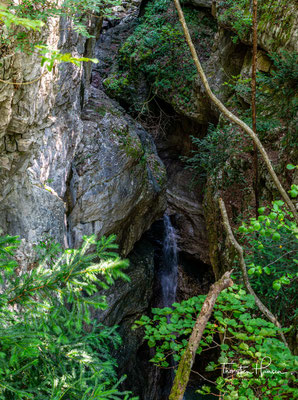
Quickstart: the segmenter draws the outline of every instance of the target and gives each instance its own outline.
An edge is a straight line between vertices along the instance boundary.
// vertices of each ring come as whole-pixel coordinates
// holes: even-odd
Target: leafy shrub
[[[241,149],[240,145],[243,140],[237,128],[233,127],[229,125],[225,125],[221,128],[210,124],[206,136],[202,138],[191,137],[193,143],[196,148],[191,151],[191,155],[188,157],[181,157],[186,163],[186,168],[191,170],[193,173],[193,183],[203,182],[208,177],[212,177],[215,185],[222,187],[228,186],[236,182],[241,182],[243,178],[240,172],[239,163],[239,156],[241,153]],[[215,179],[218,178],[220,173],[220,179]]]
[[[0,297],[0,400],[23,400],[27,399],[44,400],[87,400],[130,399],[129,393],[119,391],[118,387],[123,378],[119,382],[116,372],[116,363],[111,354],[111,348],[119,346],[121,340],[114,327],[106,327],[91,319],[90,308],[107,308],[106,300],[98,294],[99,288],[107,288],[119,277],[128,279],[122,270],[128,265],[127,261],[119,259],[118,255],[113,252],[116,247],[113,236],[99,240],[94,236],[84,237],[82,248],[62,250],[60,246],[48,240],[43,241],[38,248],[36,265],[29,266],[26,272],[18,270],[18,264],[14,255],[19,242],[17,237],[5,236],[0,239],[0,261],[2,290]]]
[[[291,52],[281,51],[280,54],[274,53],[270,54],[270,57],[273,63],[273,67],[271,69],[269,74],[261,73],[258,74],[258,84],[260,87],[259,100],[268,115],[272,116],[274,115],[286,121],[289,121],[293,118],[297,117],[298,109],[297,91],[298,91],[298,52]]]
[[[298,111],[297,93],[298,87],[298,54],[294,52],[290,53],[282,50],[279,54],[273,52],[269,56],[272,61],[272,66],[269,73],[257,72],[257,89],[256,93],[257,107],[257,132],[261,140],[267,140],[272,142],[272,131],[277,128],[285,127],[285,133],[281,144],[295,146],[297,139],[297,131],[295,123]],[[244,121],[250,126],[252,126],[250,101],[251,97],[251,78],[244,78],[239,75],[232,77],[230,81],[225,83],[233,91],[240,117]],[[248,107],[244,108],[237,100],[239,97],[248,102]]]
[[[240,37],[240,40],[247,40],[252,27],[252,16],[250,8],[250,4],[249,0],[225,0],[218,2],[218,7],[220,11],[219,18],[219,22],[225,25],[231,26],[232,30],[238,35],[234,37],[235,43]]]
[[[260,215],[256,218],[251,218],[249,223],[243,223],[239,229],[243,235],[247,242],[246,261],[249,268],[248,272],[252,286],[273,314],[277,315],[283,324],[289,325],[297,314],[297,276],[298,252],[297,248],[298,230],[297,225],[293,220],[293,216],[287,210],[283,201],[278,200],[273,202],[272,207],[261,207],[259,210]]]
[[[189,108],[194,107],[191,101],[192,86],[197,73],[194,65],[189,55],[189,51],[173,4],[170,0],[158,0],[149,3],[146,8],[145,14],[131,36],[125,42],[119,51],[119,69],[116,74],[108,78],[104,83],[110,94],[116,97],[129,98],[131,103],[136,103],[133,91],[138,85],[140,74],[146,78],[151,87],[151,93],[159,94],[162,98],[166,98],[173,104]],[[184,7],[184,13],[193,38],[202,59],[206,60],[209,56],[214,34],[216,30],[216,25],[211,17],[195,10]],[[135,109],[140,112],[140,105],[134,104]]]
[[[223,366],[223,376],[218,377],[216,381],[216,388],[225,400],[240,399],[260,399],[264,400],[279,399],[291,399],[296,395],[294,370],[297,366],[297,357],[293,356],[283,342],[276,338],[278,329],[270,322],[258,317],[253,296],[246,293],[241,286],[234,285],[220,294],[215,305],[212,319],[207,324],[197,352],[199,355],[203,350],[216,347],[220,349],[220,356],[217,362],[210,362],[205,371],[218,371],[220,375]],[[173,308],[153,309],[153,317],[142,316],[136,323],[135,328],[142,326],[145,330],[145,337],[150,347],[155,347],[156,351],[155,355],[151,361],[161,367],[169,367],[169,357],[173,354],[174,360],[178,362],[187,344],[187,339],[192,331],[197,316],[201,309],[205,296],[197,296],[185,301],[173,304]],[[205,386],[199,391],[203,394],[208,394],[211,390],[209,386]],[[218,340],[221,334],[222,340]]]
[[[279,25],[275,32],[272,32],[275,40],[270,43],[271,47],[275,50],[282,47],[285,45],[291,33],[291,28],[295,22],[295,14],[293,11],[292,4],[286,0],[258,0],[258,32],[260,33],[268,31],[268,24],[272,25]],[[249,42],[250,40],[252,28],[252,2],[249,0],[217,0],[216,4],[219,23],[233,30],[236,34],[232,40],[237,43],[238,39],[244,42]]]

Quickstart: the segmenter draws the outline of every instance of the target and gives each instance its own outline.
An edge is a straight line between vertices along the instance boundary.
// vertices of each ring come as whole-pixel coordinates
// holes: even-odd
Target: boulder
[[[154,143],[143,129],[125,114],[124,110],[113,104],[99,91],[92,93],[92,99],[88,102],[90,87],[85,83],[84,69],[68,63],[61,64],[50,72],[42,72],[39,57],[20,54],[8,58],[0,69],[1,79],[24,81],[37,80],[31,84],[23,86],[0,84],[0,201],[0,229],[5,233],[19,235],[32,244],[38,242],[46,235],[51,235],[65,246],[80,244],[81,235],[95,232],[101,235],[117,233],[125,255],[131,250],[134,244],[155,218],[159,217],[165,208],[164,190],[166,179],[164,168],[156,153]],[[69,31],[66,21],[61,21],[61,35],[58,20],[51,20],[46,36],[50,45],[58,45],[65,51],[84,56],[86,40]],[[85,101],[86,106],[82,115],[82,106]]]
[[[156,152],[155,146],[152,139],[141,126],[133,121],[116,103],[112,101],[100,90],[93,88],[91,98],[84,110],[82,116],[84,123],[84,134],[72,166],[72,177],[70,181],[68,200],[69,216],[68,220],[72,246],[78,246],[81,240],[82,235],[95,233],[100,235],[116,234],[123,254],[127,254],[145,230],[149,228],[153,221],[162,215],[166,206],[165,193],[166,173],[163,165]]]

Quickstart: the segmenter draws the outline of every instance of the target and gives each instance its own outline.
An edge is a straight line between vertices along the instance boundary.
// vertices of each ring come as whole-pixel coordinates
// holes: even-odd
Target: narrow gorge
[[[49,13],[41,30],[32,30],[5,22],[6,2],[0,4],[0,234],[5,238],[18,236],[21,243],[0,253],[0,264],[2,268],[2,255],[15,259],[17,275],[31,274],[43,259],[42,268],[54,271],[58,264],[56,250],[44,259],[37,258],[36,248],[51,249],[52,243],[59,243],[62,249],[81,249],[86,237],[105,238],[115,235],[116,246],[102,250],[102,262],[109,268],[109,255],[116,263],[114,267],[117,273],[118,256],[130,262],[119,279],[107,271],[107,283],[98,284],[91,272],[86,284],[81,286],[74,277],[74,292],[60,302],[71,313],[77,291],[90,300],[89,312],[79,307],[78,315],[91,313],[82,324],[83,332],[92,332],[92,320],[110,330],[102,341],[102,349],[117,328],[122,341],[111,350],[116,372],[112,379],[116,397],[109,397],[108,386],[97,395],[91,390],[73,392],[64,382],[80,379],[70,369],[56,379],[55,389],[39,396],[24,383],[18,383],[14,392],[7,382],[1,389],[2,371],[0,362],[0,400],[47,399],[53,400],[118,399],[168,400],[182,349],[186,344],[205,296],[213,283],[229,270],[234,269],[235,292],[224,294],[207,326],[208,332],[193,365],[184,400],[202,399],[290,399],[296,386],[289,377],[284,397],[279,387],[265,398],[257,380],[237,392],[237,383],[225,380],[224,365],[234,363],[235,353],[253,357],[252,365],[270,354],[273,367],[290,376],[297,348],[296,283],[297,231],[282,202],[272,209],[281,225],[273,227],[266,237],[269,250],[258,257],[253,251],[264,248],[260,227],[248,228],[264,211],[254,214],[256,195],[264,209],[281,198],[262,159],[258,158],[258,176],[255,182],[255,151],[249,137],[227,119],[210,100],[198,76],[182,31],[174,4],[171,0],[125,0],[100,3],[98,11],[92,12],[87,8],[82,24],[79,16],[85,6],[66,2],[70,14]],[[258,134],[286,191],[297,191],[297,167],[297,4],[291,0],[262,1],[259,5],[256,67],[258,72],[257,112]],[[252,23],[252,1],[187,0],[182,2],[184,14],[197,52],[213,93],[247,124],[251,123]],[[234,318],[259,319],[258,337],[267,326],[260,312],[254,309],[244,288],[236,252],[224,228],[218,204],[219,197],[225,201],[232,228],[236,231],[243,224],[240,241],[255,291],[283,325],[290,350],[286,347],[284,359],[276,361],[262,341],[260,335],[255,350],[242,333],[235,333]],[[77,58],[79,62],[53,62],[51,69],[34,48],[25,51],[28,44],[41,43]],[[22,1],[12,1],[12,14],[28,18],[45,7],[34,0],[31,8]],[[51,280],[50,290],[62,279],[61,292],[67,287],[70,272]],[[36,288],[29,286],[20,294],[13,288],[14,298],[10,302],[47,285],[38,283]],[[18,368],[11,361],[16,349],[9,358],[16,377],[27,369],[24,355]],[[57,343],[63,343],[63,326],[58,323]],[[270,326],[264,340],[272,334],[277,341],[278,332]],[[104,355],[102,371],[109,371],[108,356]],[[204,394],[196,392],[211,382],[211,389]],[[271,294],[276,283],[286,288]],[[103,307],[92,304],[103,295]],[[88,34],[82,34],[75,25],[84,26]],[[8,278],[4,275],[2,296],[5,292]],[[94,238],[86,254],[97,246]],[[41,301],[33,296],[25,305]],[[57,1],[54,6],[59,10],[65,2]],[[26,32],[27,40],[22,46],[22,32]],[[245,232],[256,233],[254,237],[244,237]],[[0,360],[6,350],[0,346]],[[243,343],[237,351],[236,339]],[[60,297],[58,288],[52,298]],[[30,368],[39,364],[32,359]],[[127,378],[116,383],[124,374]]]

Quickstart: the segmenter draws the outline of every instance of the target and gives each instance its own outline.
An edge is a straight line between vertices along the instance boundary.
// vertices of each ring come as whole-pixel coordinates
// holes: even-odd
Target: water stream
[[[169,215],[165,214],[163,218],[164,234],[162,252],[162,267],[160,273],[160,278],[162,297],[162,307],[171,307],[176,299],[176,293],[178,277],[178,257],[177,234],[171,222]],[[207,397],[197,394],[195,389],[188,387],[183,398],[185,400],[214,399],[214,396]],[[165,393],[169,394],[174,378],[174,368],[170,372],[170,377]],[[173,358],[171,361],[173,367],[175,364]],[[168,321],[170,323],[169,318]]]
[[[165,214],[163,219],[164,227],[163,255],[163,267],[161,273],[161,284],[163,307],[170,307],[175,302],[176,296],[177,283],[178,267],[178,254],[177,239],[177,235],[174,228],[171,223],[170,217]]]

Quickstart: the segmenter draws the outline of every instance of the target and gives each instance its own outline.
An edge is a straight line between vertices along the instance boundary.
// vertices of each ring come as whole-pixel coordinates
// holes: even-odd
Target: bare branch
[[[205,88],[206,92],[211,100],[228,119],[236,124],[246,132],[251,138],[260,152],[268,170],[279,192],[293,214],[295,219],[298,224],[298,215],[296,209],[294,205],[290,199],[287,193],[281,184],[273,168],[270,160],[265,149],[257,136],[251,128],[245,123],[235,115],[226,108],[223,104],[213,93],[210,88],[205,74],[203,70],[189,32],[179,0],[174,0],[175,5],[178,13],[180,22],[182,26],[187,43],[190,49],[193,60],[195,64],[200,77]]]
[[[256,305],[259,309],[268,319],[271,322],[279,329],[279,333],[285,345],[288,347],[288,345],[284,335],[282,331],[282,327],[277,319],[270,311],[261,301],[256,294],[252,288],[249,281],[246,264],[245,262],[243,249],[242,247],[235,238],[231,227],[229,221],[224,201],[219,197],[219,205],[222,217],[225,230],[228,237],[233,246],[236,250],[238,254],[239,258],[240,265],[242,272],[243,280],[246,288],[250,294],[254,297]]]
[[[206,298],[203,304],[199,315],[197,319],[191,335],[189,339],[187,347],[180,360],[169,398],[169,400],[182,400],[188,383],[190,374],[194,361],[197,350],[207,323],[210,318],[212,312],[217,298],[221,292],[223,290],[233,285],[232,279],[230,277],[233,271],[229,271],[224,274],[221,279],[212,285]]]

